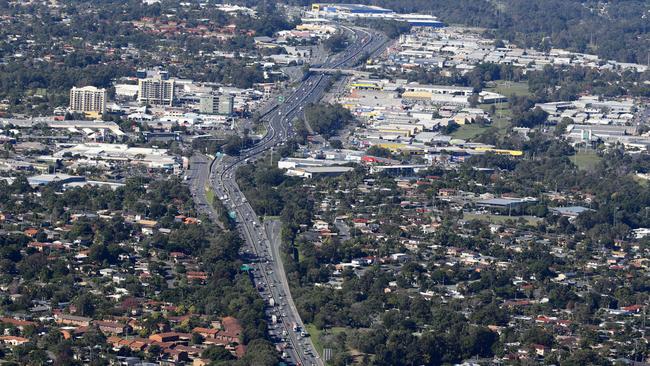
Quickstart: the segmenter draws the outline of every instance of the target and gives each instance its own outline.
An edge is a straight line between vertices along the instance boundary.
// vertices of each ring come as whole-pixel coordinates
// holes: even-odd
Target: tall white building
[[[106,89],[100,89],[92,86],[80,87],[82,88],[73,87],[70,92],[70,110],[75,112],[94,113],[101,114],[106,111],[107,94]]]
[[[168,79],[165,77],[157,74],[156,76],[148,78],[139,79],[138,84],[138,101],[142,104],[146,104],[164,106],[162,105],[171,106],[174,99],[174,91],[175,83],[174,79]]]

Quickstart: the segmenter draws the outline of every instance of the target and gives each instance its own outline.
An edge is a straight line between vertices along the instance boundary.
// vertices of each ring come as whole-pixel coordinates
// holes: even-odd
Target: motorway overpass
[[[309,71],[314,73],[321,74],[326,74],[331,75],[339,73],[339,74],[355,76],[362,78],[369,78],[371,74],[370,72],[366,72],[353,69],[348,69],[326,68],[310,68]]]

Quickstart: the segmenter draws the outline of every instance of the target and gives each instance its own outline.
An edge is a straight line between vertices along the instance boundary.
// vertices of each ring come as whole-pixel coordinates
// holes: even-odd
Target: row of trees
[[[647,83],[650,78],[650,71],[640,73],[629,71],[621,72],[617,70],[611,71],[603,71],[579,67],[554,67],[547,64],[542,71],[535,71],[527,73],[529,89],[539,101],[552,101],[573,100],[583,93],[587,93],[609,97],[615,97],[623,95],[630,95],[642,97],[650,97],[650,87]]]

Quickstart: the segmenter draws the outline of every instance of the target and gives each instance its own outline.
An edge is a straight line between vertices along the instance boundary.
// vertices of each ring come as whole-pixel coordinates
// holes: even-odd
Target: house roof
[[[587,211],[593,211],[593,210],[585,207],[579,206],[569,206],[565,207],[556,207],[551,209],[552,212],[565,216],[577,216],[581,213]]]

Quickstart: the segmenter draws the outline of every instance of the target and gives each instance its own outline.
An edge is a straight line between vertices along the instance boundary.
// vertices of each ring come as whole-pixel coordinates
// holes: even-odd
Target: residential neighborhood
[[[650,278],[650,73],[647,56],[650,9],[645,2],[540,1],[536,3],[452,1],[334,3],[146,0],[102,1],[0,1],[0,354],[6,365],[252,365],[256,366],[397,365],[646,365],[650,360],[647,316]]]

